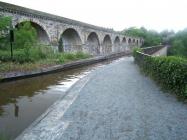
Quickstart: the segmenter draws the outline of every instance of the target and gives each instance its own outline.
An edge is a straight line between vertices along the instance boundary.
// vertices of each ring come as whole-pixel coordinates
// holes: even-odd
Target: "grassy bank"
[[[0,135],[0,140],[9,140],[7,137],[1,134]]]
[[[54,53],[54,52],[50,47],[42,46],[38,47],[37,45],[37,47],[33,47],[28,50],[22,49],[20,49],[14,50],[14,55],[13,60],[11,59],[10,54],[11,53],[6,50],[0,50],[0,73],[15,72],[22,72],[34,70],[42,68],[44,68],[60,64],[62,64],[73,61],[83,59],[88,58],[91,56],[82,52],[68,53]]]
[[[155,57],[149,56],[142,54],[137,51],[134,53],[135,61],[137,62],[144,73],[149,76],[153,79],[164,89],[168,90],[172,93],[175,93],[177,96],[182,98],[183,99],[187,99],[187,59],[179,57],[169,56],[171,57]]]
[[[10,38],[9,34],[0,34],[0,79],[2,75],[2,73],[12,72],[20,72],[33,70],[45,67],[49,67],[53,65],[59,64],[63,64],[70,61],[73,61],[90,57],[89,55],[81,52],[69,53],[54,53],[54,48],[51,47],[53,46],[48,46],[40,40],[39,36],[37,32],[37,29],[33,27],[31,22],[27,21],[17,25],[17,27],[13,29],[14,36],[13,47],[13,58],[11,58],[10,53]],[[12,18],[10,17],[2,17],[4,16],[0,17],[0,33],[7,32],[9,32],[12,27],[10,26],[12,23]]]

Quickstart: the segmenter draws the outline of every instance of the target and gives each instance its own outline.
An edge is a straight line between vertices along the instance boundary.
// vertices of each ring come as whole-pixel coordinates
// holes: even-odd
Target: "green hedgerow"
[[[144,72],[152,78],[164,88],[171,91],[180,97],[186,98],[187,100],[187,59],[183,59],[185,58],[170,56],[172,57],[152,57],[148,56],[139,53],[138,55],[136,53],[135,58],[136,56],[140,55],[144,55],[142,58],[144,58],[142,63],[140,60],[135,59],[135,61],[138,61],[138,63]],[[141,64],[139,63],[140,61],[141,63]],[[141,57],[139,57],[140,58],[141,60]]]

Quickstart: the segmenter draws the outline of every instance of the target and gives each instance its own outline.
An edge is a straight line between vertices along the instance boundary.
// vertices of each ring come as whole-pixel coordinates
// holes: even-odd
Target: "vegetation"
[[[158,32],[152,30],[148,30],[143,27],[139,28],[132,27],[127,29],[126,29],[121,32],[125,35],[136,37],[142,37],[144,39],[144,43],[142,47],[145,47],[158,45],[162,43],[162,38],[159,33],[156,33]]]
[[[140,48],[138,47],[134,47],[136,48],[133,48],[133,55],[135,58],[137,54],[137,50],[138,52],[142,52],[144,51]]]
[[[0,140],[7,140],[9,139],[5,136],[0,134]]]
[[[177,56],[186,57],[187,59],[187,29],[184,30],[179,32],[175,34],[176,35],[172,37],[169,41],[169,43],[171,46],[168,51],[168,55],[173,55]]]
[[[43,45],[38,41],[38,38],[36,30],[31,24],[30,22],[25,22],[21,24],[20,23],[16,29],[14,29],[15,42],[13,44],[13,60],[11,57],[10,52],[9,35],[8,31],[10,30],[11,21],[11,17],[1,17],[0,20],[0,66],[0,72],[4,72],[19,71],[19,72],[38,69],[39,68],[47,67],[52,65],[61,64],[71,61],[77,60],[80,59],[84,59],[90,57],[88,54],[85,54],[81,52],[69,53],[55,53],[52,47],[51,46]]]
[[[177,32],[179,33],[175,33],[172,31],[165,30],[159,33],[155,31],[151,30],[148,30],[143,27],[139,28],[132,27],[127,29],[126,29],[121,32],[125,35],[136,37],[141,37],[144,39],[144,43],[142,47],[156,46],[157,45],[162,44],[166,44],[170,45],[169,49],[168,50],[168,55],[172,56],[176,56],[185,57],[187,58],[187,29],[186,29],[182,31]]]
[[[9,17],[0,17],[0,49],[6,49],[8,45],[9,39],[9,34],[8,33],[11,27],[10,28],[11,22],[11,18]]]
[[[137,63],[138,63],[145,74],[150,76],[151,77],[165,89],[169,90],[174,93],[179,97],[181,97],[185,99],[187,99],[187,59],[186,59],[179,57],[172,56],[168,57],[154,57],[148,56],[141,54],[136,51],[137,54],[135,55],[134,56]]]
[[[0,50],[0,55],[3,61],[0,62],[1,67],[0,68],[0,72],[7,72],[16,71],[23,72],[38,69],[47,67],[58,64],[63,64],[72,61],[88,58],[90,57],[90,55],[82,53],[83,52],[69,53],[44,53],[40,50],[36,50],[34,49],[32,50],[31,51],[31,55],[28,56],[30,57],[25,56],[24,51],[19,51],[15,52],[15,54],[14,61],[6,61],[10,59],[6,59],[7,55],[8,55],[9,58],[9,54],[6,53],[8,52],[1,52]]]

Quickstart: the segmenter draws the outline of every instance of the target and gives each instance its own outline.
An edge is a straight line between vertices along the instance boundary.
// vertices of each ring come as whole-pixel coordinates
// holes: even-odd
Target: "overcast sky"
[[[159,31],[166,29],[172,30],[176,31],[181,30],[187,27],[187,0],[0,0],[2,1],[22,6],[33,9],[42,11],[80,21],[103,27],[112,28],[115,30],[119,31],[132,26],[141,27],[143,26],[148,29],[153,29]]]

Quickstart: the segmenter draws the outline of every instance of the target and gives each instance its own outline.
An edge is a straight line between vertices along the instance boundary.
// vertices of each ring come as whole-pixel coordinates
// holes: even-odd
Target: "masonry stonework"
[[[81,22],[69,19],[38,11],[18,6],[2,2],[0,2],[0,16],[8,16],[12,17],[13,25],[16,28],[17,25],[26,21],[30,21],[33,26],[37,31],[40,42],[53,46],[55,50],[68,52],[81,51],[89,53],[93,55],[99,55],[108,54],[114,52],[126,51],[130,50],[135,46],[141,46],[144,40],[140,38],[135,38],[122,35],[122,34],[111,29],[96,26]]]

